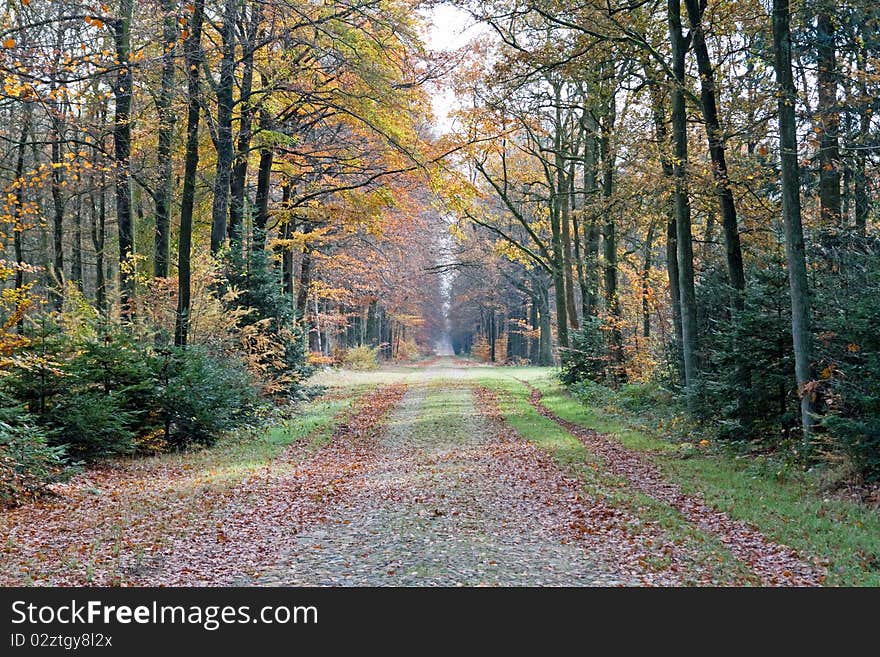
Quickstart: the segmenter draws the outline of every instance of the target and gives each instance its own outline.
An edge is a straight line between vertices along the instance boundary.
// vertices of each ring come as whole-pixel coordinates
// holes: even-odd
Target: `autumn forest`
[[[880,9],[870,0],[341,0],[10,0],[0,11],[0,401],[0,583],[58,585],[565,585],[880,585],[880,121]]]

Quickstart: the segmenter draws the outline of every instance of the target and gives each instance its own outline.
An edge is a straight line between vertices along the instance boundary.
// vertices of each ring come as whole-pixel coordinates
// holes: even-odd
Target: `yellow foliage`
[[[478,335],[474,340],[471,349],[471,354],[473,358],[485,362],[489,362],[491,355],[491,348],[486,337],[482,335]]]

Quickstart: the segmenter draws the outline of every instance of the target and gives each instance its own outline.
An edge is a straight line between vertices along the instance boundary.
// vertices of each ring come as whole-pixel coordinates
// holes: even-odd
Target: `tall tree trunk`
[[[105,175],[102,170],[100,181],[100,190],[97,204],[94,195],[90,195],[91,235],[92,243],[96,255],[95,268],[95,301],[98,311],[102,316],[106,314],[107,306],[105,263],[104,253],[106,234],[106,184]],[[97,149],[94,155],[97,159]]]
[[[184,55],[187,73],[188,113],[187,111],[187,132],[180,218],[180,230],[178,256],[178,302],[175,331],[175,346],[185,347],[188,339],[191,301],[191,249],[196,177],[199,159],[200,86],[199,67],[202,58],[201,39],[205,0],[194,0],[192,7],[192,14],[188,22],[188,34],[184,43]]]
[[[687,120],[684,91],[685,79],[685,57],[687,45],[682,33],[680,9],[680,0],[668,0],[668,19],[671,48],[673,77],[670,87],[673,156],[674,194],[675,204],[678,272],[682,321],[682,332],[681,339],[685,387],[688,410],[692,413],[696,412],[698,365],[697,342],[698,338],[697,315],[694,279],[693,245],[688,183],[688,151]]]
[[[807,386],[812,380],[812,365],[811,304],[807,273],[801,213],[795,107],[798,99],[792,73],[792,53],[789,0],[773,0],[772,25],[773,29],[774,61],[778,90],[777,95],[778,101],[782,206],[784,222],[786,258],[790,287],[792,322],[792,334],[795,362],[795,371],[800,404],[804,452],[809,451],[813,425],[813,396]]]
[[[575,198],[576,198],[575,185],[575,177],[576,170],[574,161],[570,166],[569,177],[569,196],[571,200],[572,222],[572,234],[574,250],[574,259],[578,288],[581,294],[582,311],[584,317],[587,317],[587,308],[584,302],[587,298],[586,290],[587,286],[584,267],[583,248],[582,248],[579,216]]]
[[[598,271],[599,232],[596,217],[586,218],[587,207],[596,207],[595,198],[599,188],[597,171],[598,161],[598,140],[593,126],[585,129],[585,146],[583,162],[584,170],[584,220],[582,221],[584,238],[584,272],[585,286],[582,291],[583,316],[595,315],[598,309],[598,290],[599,286]]]
[[[83,269],[82,246],[82,199],[79,195],[75,200],[74,221],[74,231],[72,249],[71,279],[74,283],[81,294],[83,291]]]
[[[49,284],[49,295],[54,310],[61,311],[64,295],[64,266],[63,237],[64,201],[62,195],[63,172],[62,149],[60,127],[61,116],[53,117],[51,152],[52,169],[51,176],[51,194],[53,201],[52,230],[53,256],[52,275]]]
[[[819,142],[819,195],[822,229],[825,233],[834,232],[841,227],[841,185],[839,139],[838,74],[836,59],[836,44],[834,6],[829,0],[820,0],[821,8],[817,17],[817,78],[818,100],[815,117],[815,126]]]
[[[265,248],[266,240],[266,233],[269,215],[269,209],[271,174],[274,156],[274,150],[269,143],[260,148],[260,155],[254,216],[253,241],[255,250],[261,250]],[[260,124],[262,129],[268,129],[269,118],[267,111],[260,111]]]
[[[537,364],[541,366],[553,365],[550,306],[549,301],[549,293],[547,287],[543,284],[538,287],[537,291],[539,322],[540,328],[539,333],[538,356]]]
[[[310,245],[304,244],[301,256],[299,288],[297,292],[296,309],[297,318],[308,337],[308,343],[310,351],[320,351],[320,344],[317,323],[317,314],[310,316],[308,302],[310,294],[312,266],[312,249]],[[311,228],[307,224],[304,228],[304,232],[308,232]]]
[[[247,173],[252,137],[252,126],[255,113],[255,105],[252,98],[254,70],[254,57],[258,28],[262,18],[262,2],[258,0],[250,3],[251,11],[246,41],[243,45],[241,89],[239,99],[241,116],[237,141],[235,159],[231,180],[230,209],[228,232],[231,249],[236,252],[240,251],[241,246],[245,206]]]
[[[714,70],[711,63],[704,31],[702,15],[705,5],[700,6],[699,0],[685,0],[690,23],[694,49],[701,81],[701,107],[706,129],[710,157],[724,236],[729,283],[732,289],[731,296],[732,319],[738,323],[745,306],[745,275],[736,208],[727,169],[724,136],[718,114]],[[738,393],[737,415],[748,432],[750,411],[751,370],[746,358],[743,354],[737,358],[733,373]]]
[[[381,322],[378,301],[374,298],[368,306],[366,326],[366,343],[370,348],[377,348],[381,340]]]
[[[17,145],[17,150],[15,170],[15,215],[13,229],[14,252],[15,262],[14,284],[16,291],[24,287],[23,248],[24,214],[24,193],[25,187],[24,176],[25,156],[28,137],[31,129],[32,115],[31,104],[27,103],[24,108],[20,138]]]
[[[235,33],[239,0],[225,0],[225,10],[221,29],[222,51],[219,79],[216,90],[217,104],[216,159],[212,213],[212,225],[210,247],[212,254],[216,255],[222,248],[226,239],[231,177],[234,154],[232,125],[236,38]]]
[[[642,297],[642,335],[646,338],[650,338],[650,294],[651,290],[650,285],[650,275],[653,258],[653,249],[656,224],[653,219],[649,225],[646,237],[644,249],[644,257],[641,275]]]
[[[621,311],[618,288],[618,264],[615,213],[610,205],[614,190],[615,156],[612,150],[610,141],[615,119],[614,96],[612,96],[601,125],[600,150],[602,161],[602,191],[605,204],[605,221],[602,232],[604,269],[603,273],[606,311],[613,319],[613,325],[610,332],[610,350],[614,365],[613,380],[620,381],[624,374],[624,360],[623,338],[619,320]]]
[[[555,192],[558,216],[561,227],[562,253],[562,264],[564,276],[566,313],[569,325],[573,330],[578,328],[577,314],[574,295],[574,289],[572,273],[572,246],[570,222],[570,186],[567,174],[566,148],[565,142],[563,138],[564,124],[562,113],[561,84],[554,84],[556,105],[556,122],[554,138],[555,142],[554,155],[555,161],[556,187]]]
[[[854,183],[855,225],[857,233],[864,236],[867,228],[867,220],[871,206],[871,197],[868,187],[866,148],[869,146],[871,122],[870,104],[872,100],[867,88],[867,68],[868,54],[863,35],[856,56],[857,68],[859,72],[857,86],[859,98],[858,105],[859,126],[855,157],[854,172]]]
[[[171,206],[174,188],[172,152],[176,117],[173,107],[173,103],[176,92],[176,47],[178,32],[177,2],[173,0],[162,0],[161,7],[163,14],[163,49],[160,88],[156,103],[158,118],[157,179],[155,198],[154,271],[154,277],[165,278],[169,276],[171,220]]]
[[[288,300],[292,302],[294,280],[293,279],[293,251],[289,243],[293,236],[294,225],[294,221],[292,217],[288,215],[282,223],[282,237],[285,242],[283,247],[281,260],[282,264],[282,271],[283,291]],[[289,214],[290,209],[291,189],[289,184],[285,184],[282,188],[282,205]]]
[[[528,312],[529,324],[531,331],[528,340],[528,344],[527,357],[532,364],[538,364],[538,341],[533,332],[539,331],[538,308],[540,302],[533,286],[530,292],[530,300]]]
[[[679,276],[677,254],[677,230],[675,196],[673,193],[666,205],[667,222],[666,227],[666,262],[674,335],[674,349],[677,366],[681,369],[683,365],[681,346],[682,329]],[[661,168],[665,178],[674,184],[675,178],[674,169],[669,149],[671,145],[670,136],[666,123],[666,112],[662,89],[655,76],[646,65],[645,70],[646,77],[649,81],[651,96],[652,115]]]
[[[572,246],[570,202],[570,186],[568,182],[568,178],[563,169],[559,182],[563,187],[561,196],[562,204],[560,217],[562,228],[563,253],[565,276],[566,295],[567,313],[570,327],[576,331],[579,327],[574,291]]]
[[[133,258],[135,251],[132,211],[132,193],[130,167],[131,143],[131,111],[133,88],[133,80],[130,37],[134,0],[119,0],[119,15],[114,24],[114,37],[117,66],[117,73],[114,89],[115,108],[113,137],[114,141],[114,171],[119,254],[119,279],[121,310],[123,317],[131,318],[133,312],[132,304],[135,281],[134,262]]]

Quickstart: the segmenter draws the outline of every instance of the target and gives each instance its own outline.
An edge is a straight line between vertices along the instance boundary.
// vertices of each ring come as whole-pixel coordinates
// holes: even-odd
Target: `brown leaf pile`
[[[553,529],[570,540],[582,544],[587,550],[600,556],[615,570],[634,582],[654,586],[682,585],[695,579],[706,584],[716,583],[709,572],[695,574],[693,562],[683,547],[665,538],[660,527],[641,521],[628,511],[587,495],[580,480],[565,474],[546,452],[524,439],[506,424],[498,406],[495,393],[480,387],[476,392],[482,412],[493,420],[499,428],[500,439],[489,447],[500,466],[498,473],[514,486],[525,481],[529,490],[523,498],[540,497],[540,503],[529,502],[522,517]]]
[[[554,421],[580,440],[590,451],[602,457],[609,471],[628,480],[636,489],[678,510],[690,522],[705,532],[715,535],[737,558],[749,566],[760,578],[765,586],[819,586],[825,578],[824,569],[803,559],[794,549],[773,542],[760,532],[743,522],[734,520],[724,513],[709,506],[699,496],[686,494],[675,484],[665,479],[657,467],[637,453],[594,431],[560,418],[541,403],[542,393],[533,387],[529,401],[541,415]]]
[[[215,485],[216,478],[235,474],[193,468],[186,460],[150,459],[96,466],[56,489],[57,497],[0,514],[0,532],[3,536],[0,585],[87,585],[224,584],[241,577],[252,577],[303,523],[320,522],[328,505],[345,491],[347,482],[364,460],[363,444],[389,409],[398,403],[404,392],[403,386],[390,386],[366,395],[353,406],[347,422],[339,426],[331,442],[302,464],[309,440],[299,441],[263,470],[232,486]]]
[[[399,384],[379,389],[363,397],[354,407],[347,422],[339,424],[330,443],[306,460],[296,453],[304,447],[296,446],[275,462],[266,475],[253,477],[239,485],[217,515],[210,533],[189,532],[163,555],[162,574],[158,579],[151,577],[142,583],[196,586],[218,586],[257,582],[262,572],[275,563],[299,528],[315,523],[324,523],[338,500],[351,492],[353,480],[373,463],[375,457],[374,438],[386,413],[399,404],[406,390],[405,385]]]

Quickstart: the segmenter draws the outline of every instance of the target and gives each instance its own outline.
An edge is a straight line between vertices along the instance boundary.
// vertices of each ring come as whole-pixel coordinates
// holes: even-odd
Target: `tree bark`
[[[682,325],[681,339],[685,387],[688,410],[692,413],[696,412],[698,365],[697,342],[698,338],[697,315],[694,280],[693,245],[688,183],[688,151],[687,120],[684,91],[685,79],[685,57],[687,45],[682,33],[680,9],[680,0],[668,0],[668,19],[671,48],[673,78],[670,86],[673,157],[674,194],[675,204],[678,271]]]
[[[650,273],[652,265],[655,228],[655,221],[652,220],[649,225],[645,241],[643,265],[641,275],[642,299],[642,337],[649,338],[651,333],[650,328]]]
[[[271,145],[266,144],[260,150],[260,155],[253,225],[253,241],[255,250],[265,249],[266,239],[266,233],[269,215],[269,208],[271,173],[274,156],[274,152]],[[261,111],[260,125],[262,129],[268,129],[269,116],[267,112]]]
[[[79,195],[75,200],[74,221],[74,231],[72,248],[71,279],[80,293],[83,293],[83,269],[82,246],[82,199]]]
[[[871,198],[868,187],[867,164],[866,149],[869,145],[871,124],[870,104],[873,98],[869,95],[866,81],[868,54],[863,37],[856,56],[857,68],[859,72],[857,87],[859,95],[858,106],[859,125],[853,176],[854,182],[855,227],[858,234],[864,236],[867,228],[867,220],[871,207]]]
[[[731,288],[731,302],[732,320],[737,323],[745,305],[745,276],[737,213],[726,162],[726,147],[718,113],[714,70],[709,55],[703,24],[703,13],[705,5],[701,7],[698,0],[685,0],[701,84],[701,108],[708,140],[708,146],[724,236],[728,277]],[[745,356],[740,356],[734,367],[734,377],[738,394],[737,415],[747,430],[749,424],[750,408],[751,370]],[[708,234],[710,224],[707,223],[707,245],[712,237]]]
[[[621,380],[624,374],[625,357],[622,332],[620,323],[621,311],[618,289],[618,266],[615,213],[610,206],[614,191],[615,156],[611,148],[611,132],[614,126],[616,110],[614,104],[614,95],[612,95],[604,119],[601,123],[600,146],[600,153],[602,160],[602,192],[605,203],[605,222],[602,229],[602,233],[604,268],[603,273],[606,311],[612,319],[612,326],[609,332],[611,357],[614,364],[612,376],[614,382]]]
[[[177,4],[174,0],[162,0],[161,7],[163,14],[163,49],[160,88],[156,103],[158,118],[157,179],[155,198],[154,273],[156,278],[165,278],[169,276],[171,219],[171,206],[174,188],[172,152],[176,117],[173,107],[173,102],[176,95],[176,46],[178,35],[178,18],[176,10]]]
[[[680,370],[683,366],[681,344],[682,326],[680,296],[680,287],[677,256],[677,229],[675,199],[674,193],[666,204],[666,264],[674,333],[674,351],[677,365]],[[650,85],[653,123],[661,167],[665,178],[674,184],[675,177],[673,163],[668,149],[671,145],[669,131],[666,124],[666,112],[662,90],[654,75],[646,66],[645,73]]]
[[[538,360],[537,365],[542,366],[553,365],[550,306],[548,289],[543,284],[537,289],[539,307],[538,310],[540,330],[539,331]]]
[[[835,30],[833,10],[828,0],[820,0],[822,7],[817,17],[817,78],[818,100],[815,116],[815,120],[819,143],[819,195],[822,229],[825,234],[841,229],[841,185],[839,139],[839,110],[837,98],[838,86],[838,75],[836,59]]]
[[[241,89],[239,100],[241,116],[234,164],[231,181],[230,206],[228,233],[231,250],[240,252],[243,232],[243,219],[245,210],[247,174],[252,136],[252,126],[255,113],[255,107],[252,99],[254,70],[254,53],[259,25],[262,19],[262,2],[258,0],[251,3],[251,14],[248,24],[247,41],[243,45]]]
[[[294,261],[293,260],[293,251],[287,241],[292,239],[294,226],[293,217],[287,216],[282,225],[282,237],[285,241],[281,256],[282,269],[283,292],[290,302],[292,301],[294,287],[293,272]],[[290,185],[284,185],[282,189],[282,206],[289,211],[290,207],[291,189]]]
[[[235,26],[237,21],[239,0],[225,0],[225,10],[221,29],[222,51],[219,79],[216,90],[217,103],[216,160],[212,209],[212,225],[210,247],[212,255],[216,255],[223,247],[227,236],[227,227],[232,167],[234,156],[232,123],[235,62]]]
[[[135,277],[133,257],[135,253],[130,164],[131,146],[131,109],[133,90],[133,80],[130,37],[134,0],[119,0],[119,15],[114,24],[114,39],[118,69],[114,89],[115,112],[114,117],[114,174],[119,252],[119,277],[121,310],[123,318],[131,318],[134,310],[131,306],[134,293]]]
[[[795,108],[797,97],[791,66],[792,55],[789,0],[773,0],[772,22],[774,51],[774,64],[778,89],[778,101],[782,206],[784,223],[786,259],[791,296],[792,336],[795,360],[795,371],[800,404],[804,452],[809,451],[813,425],[813,396],[807,386],[812,380],[812,365],[811,304],[806,265],[805,250],[801,214]]]
[[[595,206],[595,202],[591,203],[589,199],[594,199],[598,191],[598,177],[597,173],[598,157],[598,141],[593,127],[585,127],[585,148],[583,161],[584,171],[584,218],[582,227],[584,236],[584,270],[585,287],[582,291],[583,316],[594,315],[598,309],[598,290],[599,286],[598,269],[599,233],[596,218],[586,219],[586,211],[588,207]]]
[[[62,309],[64,294],[64,264],[63,237],[64,201],[61,191],[63,179],[63,169],[60,126],[61,116],[52,117],[53,125],[51,133],[51,161],[52,165],[51,180],[51,194],[53,202],[52,229],[53,258],[52,275],[49,284],[49,296],[54,310],[58,311]]]
[[[199,67],[202,58],[201,39],[205,0],[194,0],[192,14],[189,20],[187,37],[184,44],[184,52],[187,74],[188,103],[187,122],[187,133],[180,219],[180,228],[178,262],[178,304],[175,331],[175,346],[185,347],[188,339],[191,298],[191,249],[196,177],[199,159],[200,86]]]
[[[17,150],[15,170],[15,221],[13,227],[14,255],[16,265],[14,275],[14,284],[16,291],[24,287],[23,251],[24,207],[24,191],[25,187],[24,176],[25,155],[28,138],[31,129],[32,115],[29,102],[24,109],[20,138],[17,145]]]

